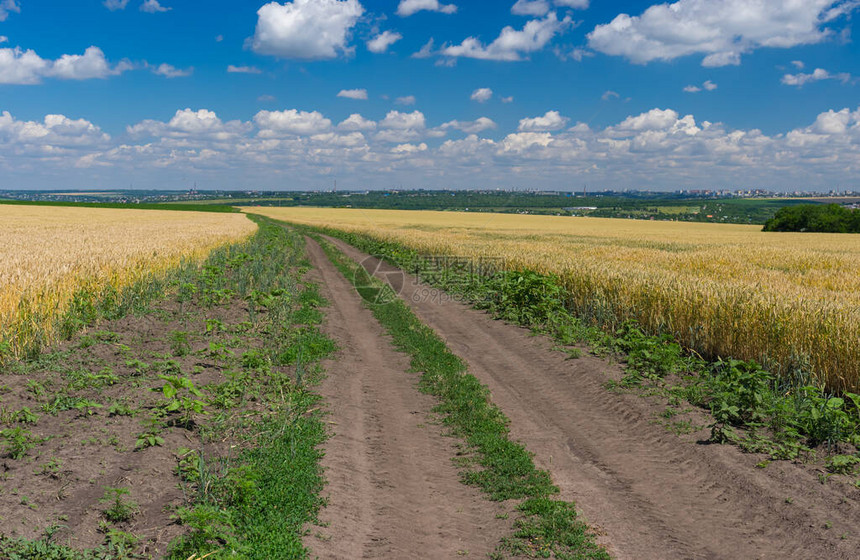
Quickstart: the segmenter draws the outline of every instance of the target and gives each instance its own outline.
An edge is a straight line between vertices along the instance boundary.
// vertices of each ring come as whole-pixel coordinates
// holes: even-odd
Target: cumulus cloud
[[[367,89],[345,89],[340,91],[337,95],[337,97],[352,99],[357,100],[367,100],[368,98]]]
[[[693,54],[705,54],[702,66],[713,67],[739,64],[741,55],[762,47],[785,48],[822,42],[834,33],[827,24],[855,10],[860,4],[854,0],[809,0],[786,2],[782,0],[680,0],[674,3],[653,5],[638,16],[620,14],[607,24],[599,25],[587,36],[589,47],[604,54],[627,57],[631,62],[643,64],[656,60],[666,61]]]
[[[23,121],[17,120],[7,111],[3,111],[0,115],[0,145],[7,144],[13,144],[22,147],[51,146],[55,148],[76,148],[101,145],[109,141],[111,137],[94,124],[84,119],[72,119],[60,114],[47,114],[42,121]],[[44,154],[43,149],[38,150]]]
[[[306,135],[324,132],[331,128],[332,122],[317,111],[308,112],[293,109],[282,111],[260,111],[254,117],[254,121],[261,130],[260,135],[265,136],[275,136],[283,133],[299,135]]]
[[[407,96],[398,97],[395,99],[395,103],[401,105],[413,105],[416,103],[416,99],[414,95],[409,95]]]
[[[420,11],[430,11],[439,12],[447,14],[454,14],[457,10],[457,6],[453,4],[442,4],[437,0],[401,0],[396,11],[397,15],[404,17],[410,16]]]
[[[128,63],[123,63],[115,69],[111,68],[107,61],[103,52],[98,47],[92,46],[87,48],[83,55],[63,55],[54,62],[50,74],[54,77],[72,80],[82,80],[96,78],[104,78],[113,74],[119,73],[128,68]]]
[[[160,4],[159,0],[145,0],[140,7],[140,11],[151,13],[159,13],[168,11],[173,9],[169,7],[165,7]]]
[[[348,46],[351,31],[365,10],[358,0],[294,0],[283,4],[272,2],[264,5],[257,11],[258,19],[254,36],[245,44],[258,54],[271,55],[284,58],[307,59],[332,59],[342,53],[349,54],[353,49]]]
[[[417,145],[411,144],[401,144],[391,148],[390,152],[397,154],[404,154],[408,155],[417,153],[427,151],[428,147],[425,143],[422,143]]]
[[[193,68],[183,69],[178,68],[166,63],[162,63],[158,65],[151,65],[149,66],[152,72],[157,75],[172,79],[172,78],[185,77],[190,76],[193,72]]]
[[[8,42],[8,37],[0,35],[0,44]]]
[[[252,66],[242,66],[228,65],[227,70],[228,73],[236,73],[255,74],[259,74],[263,71],[256,67]]]
[[[92,45],[81,55],[64,55],[53,61],[41,58],[34,50],[23,50],[19,48],[0,48],[0,83],[9,84],[29,85],[41,83],[43,78],[54,78],[68,80],[102,79],[113,75],[117,75],[134,67],[127,61],[122,61],[113,66],[108,63],[102,50]]]
[[[395,143],[403,143],[417,140],[426,135],[426,120],[424,115],[419,111],[415,111],[407,113],[394,110],[387,113],[386,117],[377,124],[381,131],[376,133],[374,138],[379,141]]]
[[[361,115],[356,113],[354,113],[337,125],[337,129],[345,131],[368,131],[376,129],[377,125],[374,121],[366,119]]]
[[[0,0],[0,22],[5,21],[8,17],[11,12],[20,13],[20,6],[16,0]]]
[[[519,121],[518,131],[523,132],[552,131],[563,128],[570,119],[562,117],[558,111],[549,111],[542,116],[531,118],[524,118]]]
[[[463,121],[453,120],[443,124],[440,128],[444,130],[449,128],[453,128],[469,134],[473,134],[488,130],[497,128],[497,124],[492,120],[486,117],[481,117],[473,121]]]
[[[134,173],[136,186],[149,176],[152,186],[192,173],[215,184],[235,181],[275,188],[288,176],[291,184],[318,185],[321,176],[351,177],[357,187],[374,181],[406,182],[415,186],[488,185],[507,187],[524,184],[551,187],[576,175],[595,183],[623,187],[768,186],[782,189],[824,187],[844,184],[860,172],[860,109],[843,108],[822,112],[806,126],[767,135],[756,129],[731,129],[665,107],[627,116],[614,125],[593,129],[584,123],[556,127],[561,117],[543,115],[532,130],[509,131],[498,140],[480,137],[478,129],[491,130],[490,119],[451,121],[431,128],[422,113],[391,111],[378,125],[355,113],[335,127],[320,113],[295,110],[260,112],[248,121],[223,122],[212,110],[180,110],[167,121],[148,120],[129,127],[121,141],[114,140],[89,121],[50,114],[42,120],[18,121],[7,112],[0,112],[0,163],[3,178],[25,187],[51,186],[61,177],[65,184],[91,185],[93,180],[120,181]],[[433,139],[459,129],[467,136],[434,144]],[[98,167],[98,176],[78,170]],[[554,130],[539,130],[549,123]]]
[[[414,111],[410,113],[405,113],[394,110],[389,112],[383,120],[378,124],[382,128],[404,130],[423,130],[426,126],[426,120],[424,115],[419,111]]]
[[[137,124],[127,127],[127,132],[130,136],[138,138],[145,137],[159,137],[171,140],[171,145],[188,145],[189,138],[201,141],[223,142],[234,141],[251,130],[251,125],[238,121],[231,121],[224,123],[215,112],[205,109],[194,110],[187,108],[182,110],[178,110],[169,121],[145,120]]]
[[[108,10],[113,11],[122,10],[126,8],[130,0],[106,0],[102,3]]]
[[[555,13],[551,12],[544,19],[532,20],[526,23],[522,30],[517,30],[510,26],[504,27],[498,38],[488,45],[484,45],[480,40],[474,37],[470,37],[464,40],[458,45],[445,45],[440,49],[439,54],[451,57],[465,57],[485,60],[508,61],[521,61],[529,54],[541,50],[554,36],[572,23],[569,15],[560,21]]]
[[[812,73],[785,74],[782,78],[780,82],[786,85],[795,86],[799,88],[808,83],[831,79],[840,81],[847,84],[851,79],[851,75],[847,73],[841,73],[833,74],[824,69],[816,68]]]
[[[470,99],[477,102],[482,103],[486,102],[492,97],[493,93],[492,89],[488,88],[478,88],[471,93]]]
[[[804,62],[799,60],[794,60],[790,62],[796,68],[800,70],[804,70],[805,66]]]
[[[375,53],[383,53],[387,51],[390,46],[401,39],[402,39],[402,35],[399,33],[386,30],[366,43],[368,51]]]

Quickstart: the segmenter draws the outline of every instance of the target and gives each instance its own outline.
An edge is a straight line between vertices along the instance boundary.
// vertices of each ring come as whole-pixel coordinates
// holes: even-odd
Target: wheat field
[[[728,357],[757,360],[780,373],[812,372],[816,382],[833,390],[860,388],[860,237],[840,234],[764,233],[755,226],[477,213],[298,208],[256,208],[247,210],[283,220],[362,233],[380,240],[396,241],[423,253],[475,257],[502,257],[508,268],[525,268],[558,275],[569,293],[569,304],[578,314],[612,324],[633,318],[652,331],[669,331],[685,346],[711,358]]]
[[[43,344],[55,340],[55,322],[65,311],[73,294],[80,291],[97,294],[109,287],[119,290],[141,279],[162,273],[186,260],[201,260],[216,246],[249,237],[258,227],[242,214],[63,207],[0,205],[0,343],[4,344],[6,352],[16,356],[33,342],[27,337],[38,336]]]

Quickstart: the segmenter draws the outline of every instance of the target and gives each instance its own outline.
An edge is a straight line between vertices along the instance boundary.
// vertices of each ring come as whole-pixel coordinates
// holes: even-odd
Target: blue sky
[[[196,182],[202,188],[302,189],[327,187],[336,179],[343,188],[442,187],[579,189],[586,182],[592,188],[860,188],[860,58],[853,38],[860,6],[852,0],[681,0],[668,4],[574,0],[511,0],[500,2],[417,0],[294,0],[290,2],[135,0],[78,1],[0,0],[0,188],[184,188]]]

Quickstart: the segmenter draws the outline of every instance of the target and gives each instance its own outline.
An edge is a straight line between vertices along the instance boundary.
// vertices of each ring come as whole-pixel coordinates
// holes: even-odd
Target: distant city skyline
[[[666,5],[651,1],[523,0],[490,3],[460,0],[300,0],[250,3],[117,0],[66,2],[42,0],[0,0],[0,189],[180,189],[196,183],[201,190],[309,190],[337,182],[340,189],[525,187],[578,192],[586,183],[595,189],[832,191],[860,191],[860,51],[853,41],[860,4],[853,1],[681,0]]]

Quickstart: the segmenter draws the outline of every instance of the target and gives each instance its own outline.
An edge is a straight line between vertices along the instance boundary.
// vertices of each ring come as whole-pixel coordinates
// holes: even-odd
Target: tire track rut
[[[573,500],[603,536],[602,540],[615,558],[636,560],[678,558],[724,559],[817,558],[840,559],[860,558],[860,544],[856,532],[859,492],[845,485],[820,485],[814,472],[807,466],[781,462],[765,470],[753,468],[761,456],[744,454],[731,446],[703,445],[673,435],[654,421],[660,407],[637,396],[612,393],[604,389],[608,373],[619,368],[591,355],[572,361],[544,337],[536,337],[524,329],[493,320],[489,315],[452,300],[429,300],[422,295],[428,287],[407,274],[401,295],[423,322],[432,327],[469,366],[469,370],[490,388],[493,400],[511,420],[512,435],[535,453],[537,465],[550,471],[565,500]],[[342,241],[330,238],[341,250],[383,278],[397,278],[396,268],[372,259]]]
[[[304,542],[318,558],[332,559],[381,558],[431,558],[486,557],[510,530],[510,522],[495,517],[505,511],[503,505],[486,501],[477,489],[463,485],[451,460],[457,452],[455,444],[429,416],[435,399],[418,391],[417,374],[409,373],[409,359],[393,349],[386,335],[351,284],[335,269],[317,243],[307,238],[307,251],[314,267],[308,277],[317,282],[330,305],[323,330],[338,342],[339,350],[334,358],[324,363],[327,378],[320,384],[333,434],[324,447],[323,465],[328,481],[325,493],[329,504],[319,514],[324,526],[314,529]]]

